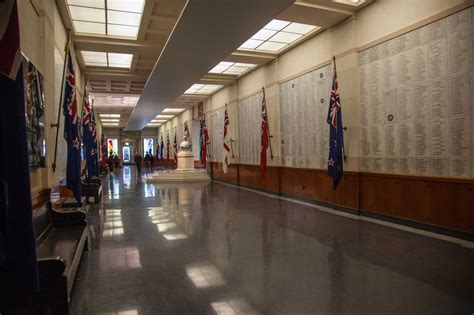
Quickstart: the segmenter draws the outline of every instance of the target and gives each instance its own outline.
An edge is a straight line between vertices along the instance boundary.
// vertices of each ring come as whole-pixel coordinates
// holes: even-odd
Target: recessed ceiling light
[[[175,117],[172,115],[164,115],[160,114],[156,116],[157,119],[164,118],[162,119],[167,119]]]
[[[112,118],[116,118],[122,116],[119,114],[100,114],[98,115],[102,118],[103,117]]]
[[[185,94],[198,94],[209,95],[223,86],[223,85],[203,84],[194,84],[183,93]]]
[[[163,113],[179,113],[185,110],[184,108],[165,108],[163,111]]]
[[[105,119],[101,118],[101,121],[104,122],[118,122],[121,120],[119,119]]]
[[[320,27],[311,25],[285,21],[275,19],[270,22],[239,47],[241,49],[272,52],[272,53],[276,53],[294,43],[304,36],[319,29]],[[353,0],[346,0],[351,1]]]
[[[167,122],[167,120],[157,119],[153,119],[155,120],[151,120],[151,123],[161,123],[159,124]]]

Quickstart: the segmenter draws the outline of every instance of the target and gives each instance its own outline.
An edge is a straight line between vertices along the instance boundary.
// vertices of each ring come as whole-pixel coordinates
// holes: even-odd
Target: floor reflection
[[[95,234],[94,248],[83,256],[71,303],[72,314],[136,314],[435,314],[468,313],[474,308],[474,255],[472,250],[382,226],[329,214],[313,208],[214,183],[154,185],[137,182],[128,184],[128,176],[135,176],[135,168],[130,168],[130,174],[120,174],[102,179],[108,190],[103,205],[91,208],[88,219]],[[127,192],[121,189],[127,185],[131,188]]]
[[[211,306],[217,315],[231,315],[244,314],[249,315],[258,314],[245,299],[241,298],[231,298],[233,299],[222,300],[211,303]]]
[[[214,286],[221,286],[226,284],[224,278],[216,266],[208,262],[203,262],[199,263],[195,263],[185,266],[186,273],[189,278],[197,288],[204,288]]]
[[[145,183],[144,186],[145,186],[144,195],[145,198],[150,198],[155,197],[155,186],[152,184]]]
[[[110,179],[111,176],[113,178],[114,175],[110,175],[109,179],[108,184],[108,195],[107,193],[108,199],[113,199],[117,200],[120,199],[120,183],[118,180],[114,179]]]
[[[130,189],[131,185],[131,173],[130,166],[123,166],[123,170],[122,174],[123,176],[123,180],[124,188],[126,189]]]

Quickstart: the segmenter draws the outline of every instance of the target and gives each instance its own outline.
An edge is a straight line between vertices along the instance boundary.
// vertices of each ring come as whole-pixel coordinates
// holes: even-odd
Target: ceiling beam
[[[224,61],[234,62],[247,63],[255,64],[260,65],[265,64],[276,59],[277,55],[269,53],[254,51],[237,50],[227,57]]]
[[[148,78],[148,74],[140,73],[139,74],[115,72],[110,70],[106,71],[102,70],[89,70],[85,69],[84,74],[88,79],[93,80],[127,80],[140,81],[145,82]]]
[[[194,0],[188,1],[150,76],[137,104],[126,126],[125,130],[140,130],[167,106],[179,97],[190,86],[197,81],[219,62],[223,60],[251,36],[292,4],[295,0],[242,0],[236,1]]]
[[[336,13],[340,13],[348,15],[354,15],[355,13],[354,11],[346,10],[338,8],[332,7],[333,6],[322,5],[310,3],[303,1],[296,0],[294,4],[294,5],[303,6],[309,8],[318,9],[332,12]]]
[[[91,51],[110,52],[122,53],[137,54],[147,56],[155,56],[160,53],[162,46],[161,42],[138,40],[119,39],[103,38],[91,36],[77,35],[72,37],[77,50]]]

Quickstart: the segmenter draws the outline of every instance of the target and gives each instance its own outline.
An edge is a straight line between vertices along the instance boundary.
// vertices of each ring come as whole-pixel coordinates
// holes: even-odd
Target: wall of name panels
[[[211,113],[211,126],[209,134],[211,144],[210,147],[211,151],[210,153],[211,157],[211,161],[216,162],[223,162],[223,133],[224,113],[225,109],[222,108],[218,110]],[[231,121],[231,124],[236,122]]]
[[[244,99],[238,102],[239,118],[239,141],[240,163],[258,165],[259,161],[261,136],[261,106],[263,98],[263,93],[261,92]]]
[[[282,149],[282,163],[284,166],[323,169],[327,167],[328,149],[328,132],[329,128],[326,121],[332,82],[332,66],[328,65],[284,83],[280,85],[280,96],[281,116],[280,121],[281,125]]]
[[[360,125],[361,171],[427,175],[472,177],[474,173],[474,107],[473,103],[474,87],[474,9],[470,8],[368,49],[359,53],[360,111]]]

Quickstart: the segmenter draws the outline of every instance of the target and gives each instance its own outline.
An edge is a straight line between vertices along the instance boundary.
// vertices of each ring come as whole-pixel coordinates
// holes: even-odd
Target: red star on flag
[[[76,137],[73,142],[73,146],[77,149],[79,149],[80,142],[79,141],[77,137]]]

